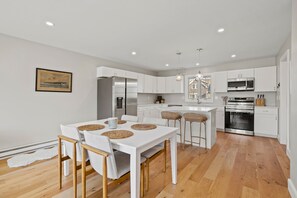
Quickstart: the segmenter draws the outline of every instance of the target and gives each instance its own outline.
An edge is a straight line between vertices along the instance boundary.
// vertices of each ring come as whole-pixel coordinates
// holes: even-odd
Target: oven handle
[[[230,109],[226,109],[226,112],[232,112],[245,113],[254,113],[254,111],[252,110],[236,110]]]

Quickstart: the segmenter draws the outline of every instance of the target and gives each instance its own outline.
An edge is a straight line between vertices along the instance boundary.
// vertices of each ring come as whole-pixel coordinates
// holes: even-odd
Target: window
[[[197,81],[196,79],[195,81],[195,76],[185,76],[186,87],[185,94],[185,98],[186,102],[197,102],[198,97],[199,99],[199,101],[202,102],[213,102],[212,80],[212,75],[210,74],[205,74],[202,79]]]

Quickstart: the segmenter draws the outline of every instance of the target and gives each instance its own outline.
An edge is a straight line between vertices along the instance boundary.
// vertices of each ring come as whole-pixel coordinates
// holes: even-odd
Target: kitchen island
[[[206,132],[207,144],[207,148],[212,148],[216,141],[216,107],[212,107],[190,106],[181,106],[183,107],[178,106],[168,107],[159,105],[153,106],[155,105],[147,105],[149,106],[142,107],[138,107],[138,115],[140,119],[141,122],[143,117],[150,117],[161,118],[161,112],[163,111],[167,111],[178,112],[182,115],[185,113],[195,113],[205,115],[208,119],[206,123]],[[182,117],[182,132],[183,136],[185,133],[185,137],[186,142],[184,143],[189,144],[190,144],[190,129],[189,122],[187,122],[186,130],[184,134],[184,120]],[[192,123],[192,128],[193,136],[198,136],[200,127],[198,123]],[[204,136],[204,127],[202,123],[201,132],[202,136]],[[201,139],[201,147],[204,147],[205,143],[203,139]],[[193,142],[198,142],[198,138],[193,138]],[[173,126],[174,122],[170,120],[170,126]],[[176,125],[177,123],[176,127],[180,128],[179,127],[179,123],[177,120]],[[194,146],[200,146],[196,143],[193,143]],[[177,138],[177,142],[179,142],[180,138]]]

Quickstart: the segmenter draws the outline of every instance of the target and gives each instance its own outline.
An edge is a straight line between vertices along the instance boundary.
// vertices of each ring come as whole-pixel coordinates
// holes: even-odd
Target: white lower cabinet
[[[225,111],[224,107],[218,107],[216,113],[216,129],[220,131],[224,131],[225,127]]]
[[[255,107],[254,132],[256,136],[258,136],[271,137],[276,138],[278,134],[278,108],[276,107]]]

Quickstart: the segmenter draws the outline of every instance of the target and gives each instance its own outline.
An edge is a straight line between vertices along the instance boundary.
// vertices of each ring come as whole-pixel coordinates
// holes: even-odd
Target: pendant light
[[[183,74],[180,72],[178,73],[177,73],[176,77],[176,81],[181,81],[182,79]],[[176,54],[178,55],[178,66],[181,67],[180,62],[180,60],[181,52],[177,52]]]
[[[200,71],[200,69],[196,75],[195,74],[195,79],[196,81],[200,81],[203,77],[203,75]],[[195,65],[200,65],[199,60],[200,62],[200,54],[203,49],[201,48],[199,48],[197,49],[198,53],[198,63]]]

